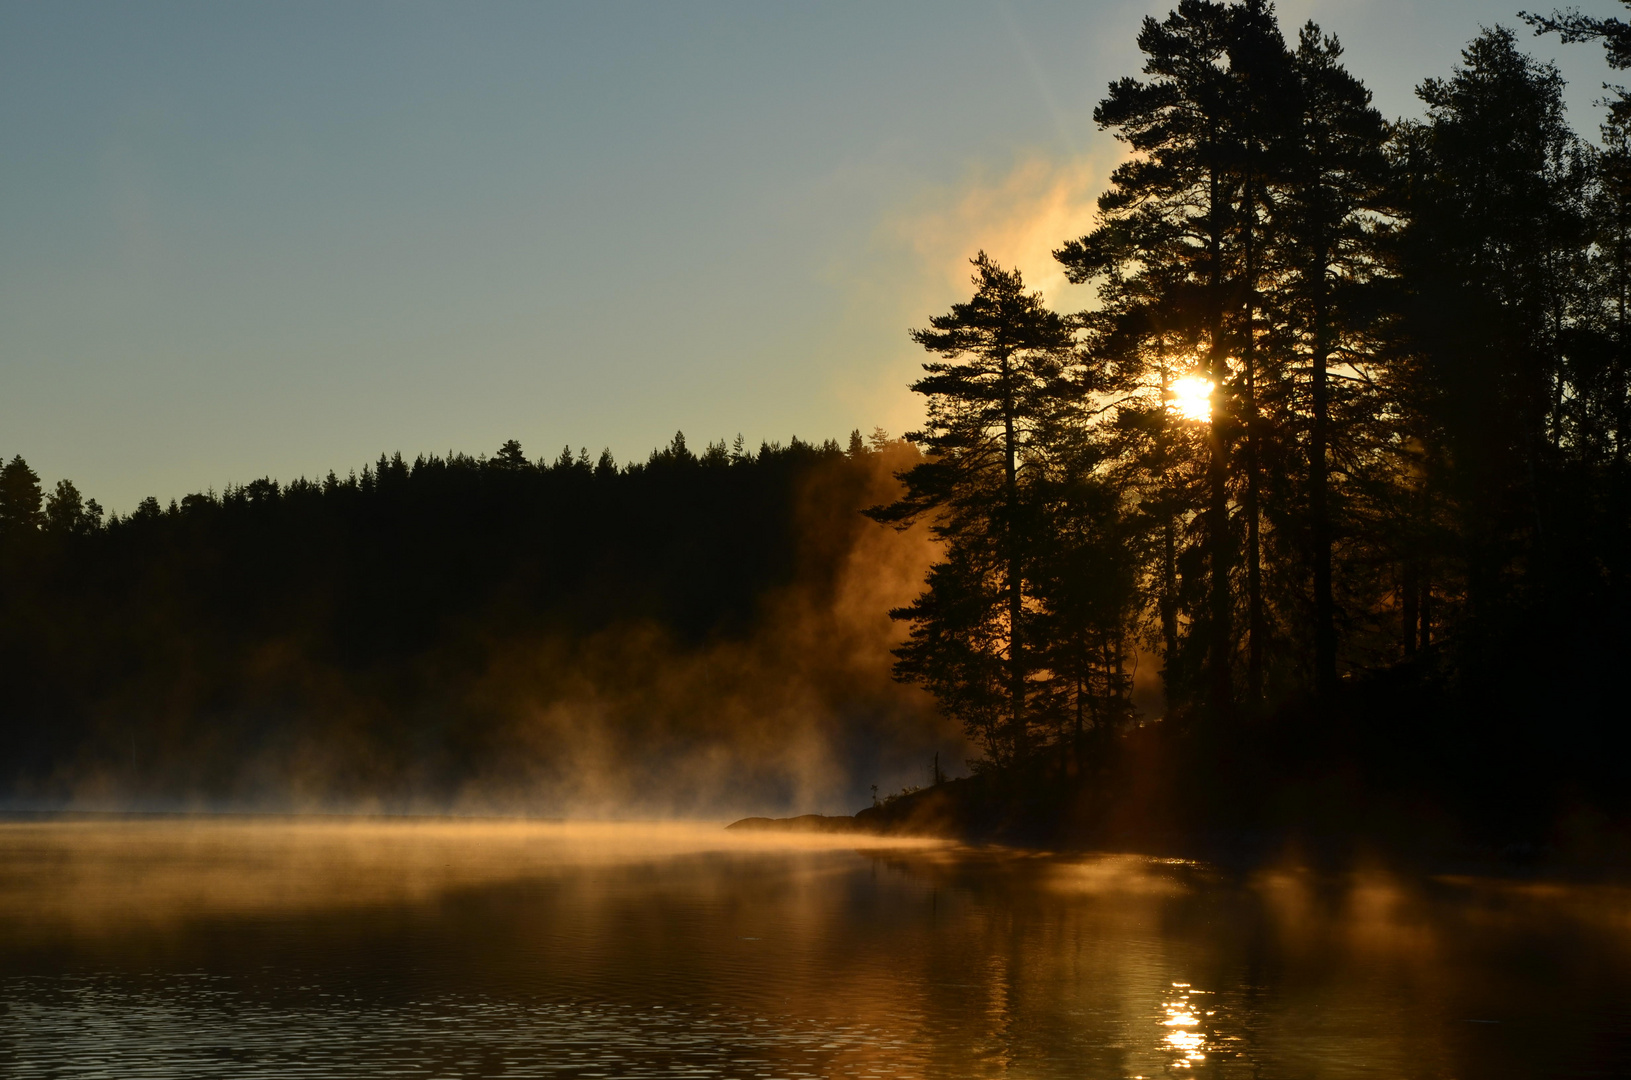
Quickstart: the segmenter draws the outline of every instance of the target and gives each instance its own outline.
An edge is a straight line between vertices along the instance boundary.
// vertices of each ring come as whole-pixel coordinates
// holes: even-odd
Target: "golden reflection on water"
[[[1173,982],[1172,987],[1173,1000],[1161,1003],[1167,1017],[1161,1021],[1162,1026],[1172,1029],[1165,1037],[1165,1043],[1177,1056],[1169,1063],[1172,1068],[1189,1069],[1206,1060],[1207,1036],[1202,1027],[1202,1010],[1199,1004],[1191,1000],[1192,995],[1205,995],[1209,991],[1197,990],[1187,983]],[[1205,1010],[1204,1015],[1208,1017],[1217,1015],[1215,1010]]]
[[[764,852],[849,852],[885,846],[895,851],[943,847],[941,841],[826,835],[729,832],[712,823],[534,822],[493,820],[203,817],[190,818],[81,819],[35,823],[0,822],[0,926],[70,924],[79,931],[122,931],[128,923],[160,923],[198,916],[320,910],[428,900],[452,891],[691,855],[745,858]]]
[[[108,1060],[162,1076],[677,1076],[1150,1077],[1179,1074],[1273,1077],[1567,1075],[1631,1058],[1631,923],[1625,890],[1456,879],[1417,882],[1373,871],[1333,877],[1286,869],[1241,880],[1200,864],[1122,856],[1062,857],[843,836],[726,833],[716,825],[201,818],[0,823],[0,1076],[106,1076]]]

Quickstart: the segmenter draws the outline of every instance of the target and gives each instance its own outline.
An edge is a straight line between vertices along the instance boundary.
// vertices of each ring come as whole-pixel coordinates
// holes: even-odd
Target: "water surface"
[[[1373,872],[1323,878],[1295,870],[1240,878],[1192,864],[1116,856],[1059,858],[895,842],[858,848],[856,838],[739,837],[714,827],[246,819],[142,820],[0,823],[0,1075],[11,1077],[802,1077],[1362,1077],[1618,1076],[1631,1072],[1631,895],[1617,888],[1452,879],[1406,881]]]

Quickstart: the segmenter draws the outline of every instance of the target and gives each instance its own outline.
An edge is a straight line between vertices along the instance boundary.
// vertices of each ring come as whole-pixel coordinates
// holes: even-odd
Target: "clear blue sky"
[[[0,4],[0,454],[24,454],[49,483],[65,475],[112,509],[249,479],[343,472],[384,452],[488,451],[513,436],[535,457],[567,444],[638,458],[682,428],[691,439],[828,437],[879,424],[898,433],[918,415],[906,386],[920,358],[904,333],[964,292],[963,260],[983,246],[1023,269],[1062,306],[1082,306],[1047,263],[1047,249],[1082,231],[1117,148],[1090,121],[1108,80],[1137,71],[1136,23],[1171,5],[1133,2],[731,3],[78,3]],[[1519,0],[1287,0],[1279,6],[1288,29],[1310,16],[1341,37],[1386,114],[1416,113],[1413,85],[1448,70],[1480,24],[1515,23]],[[1575,126],[1594,133],[1605,68],[1598,49],[1525,38],[1569,75]],[[1624,14],[1614,0],[1596,0],[1585,11]]]

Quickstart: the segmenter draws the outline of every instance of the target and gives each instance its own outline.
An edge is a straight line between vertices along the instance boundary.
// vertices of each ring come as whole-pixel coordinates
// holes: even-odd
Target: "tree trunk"
[[[1161,492],[1163,528],[1162,579],[1159,607],[1164,648],[1162,678],[1166,712],[1170,712],[1177,699],[1177,669],[1179,645],[1177,615],[1176,549],[1176,521],[1173,509],[1173,497],[1170,488]],[[1162,471],[1169,467],[1167,436],[1163,427],[1158,452],[1158,461]],[[1170,379],[1163,352],[1160,367],[1162,401],[1170,391]]]
[[[1011,747],[1016,759],[1023,759],[1029,753],[1029,741],[1026,727],[1024,674],[1021,633],[1022,594],[1017,482],[1017,441],[1015,427],[1015,404],[1012,389],[1011,357],[1005,353],[1003,359],[1006,490],[1006,512],[1007,582],[1010,628],[1009,653],[1011,712]]]
[[[1244,510],[1247,526],[1248,660],[1247,665],[1248,699],[1252,706],[1260,705],[1263,696],[1264,654],[1266,632],[1261,589],[1260,511],[1259,506],[1259,422],[1256,395],[1255,334],[1254,318],[1255,300],[1254,224],[1255,206],[1251,179],[1248,175],[1243,209],[1244,275],[1244,330],[1241,350],[1246,390],[1244,425],[1246,438],[1246,482]]]
[[[1219,717],[1232,711],[1233,694],[1231,669],[1232,621],[1230,579],[1232,564],[1228,514],[1228,443],[1221,414],[1228,372],[1222,330],[1224,303],[1222,292],[1222,193],[1218,167],[1213,165],[1209,180],[1210,321],[1209,376],[1213,384],[1211,421],[1209,425],[1209,478],[1210,610],[1209,661],[1210,706]]]
[[[1313,343],[1311,360],[1313,417],[1309,453],[1310,509],[1312,520],[1314,607],[1315,684],[1318,697],[1328,700],[1337,688],[1336,657],[1336,639],[1332,585],[1332,536],[1328,492],[1328,460],[1329,424],[1327,272],[1328,255],[1321,244],[1317,249],[1310,272],[1312,289]]]
[[[1417,639],[1420,616],[1420,596],[1421,592],[1419,558],[1418,553],[1412,552],[1405,557],[1401,578],[1401,633],[1404,656],[1407,660],[1413,658],[1417,651]]]
[[[1086,664],[1085,647],[1078,658],[1078,669],[1075,680],[1074,735],[1072,745],[1072,754],[1075,765],[1079,773],[1082,766],[1082,748],[1084,728],[1084,703],[1083,698],[1086,691],[1081,670]]]
[[[1627,302],[1631,284],[1628,275],[1627,224],[1631,214],[1631,208],[1627,204],[1625,179],[1621,178],[1618,186],[1615,256],[1616,309],[1614,410],[1614,455],[1616,463],[1623,464],[1626,456],[1625,449],[1628,406],[1631,402],[1628,384],[1631,380],[1631,367],[1627,355]]]
[[[1160,601],[1164,654],[1163,682],[1169,710],[1176,697],[1176,681],[1179,644],[1177,614],[1176,553],[1176,523],[1169,501],[1164,510],[1163,547],[1163,591]]]
[[[1420,600],[1420,619],[1419,646],[1424,652],[1432,645],[1433,635],[1433,596],[1430,566],[1422,573]]]

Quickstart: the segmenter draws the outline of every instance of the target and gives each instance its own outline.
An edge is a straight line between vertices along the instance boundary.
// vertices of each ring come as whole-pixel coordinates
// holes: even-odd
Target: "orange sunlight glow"
[[[1203,422],[1211,419],[1211,396],[1214,386],[1210,380],[1200,376],[1188,376],[1175,380],[1168,388],[1166,406],[1182,419]]]
[[[1168,1032],[1164,1040],[1166,1045],[1179,1055],[1171,1064],[1173,1068],[1191,1069],[1198,1062],[1205,1060],[1206,1035],[1199,1031],[1182,1029],[1192,1029],[1200,1026],[1200,1019],[1194,1006],[1188,999],[1192,993],[1206,993],[1202,991],[1193,991],[1189,983],[1172,983],[1179,1000],[1162,1003],[1167,1017],[1161,1023],[1164,1027],[1181,1029]]]

